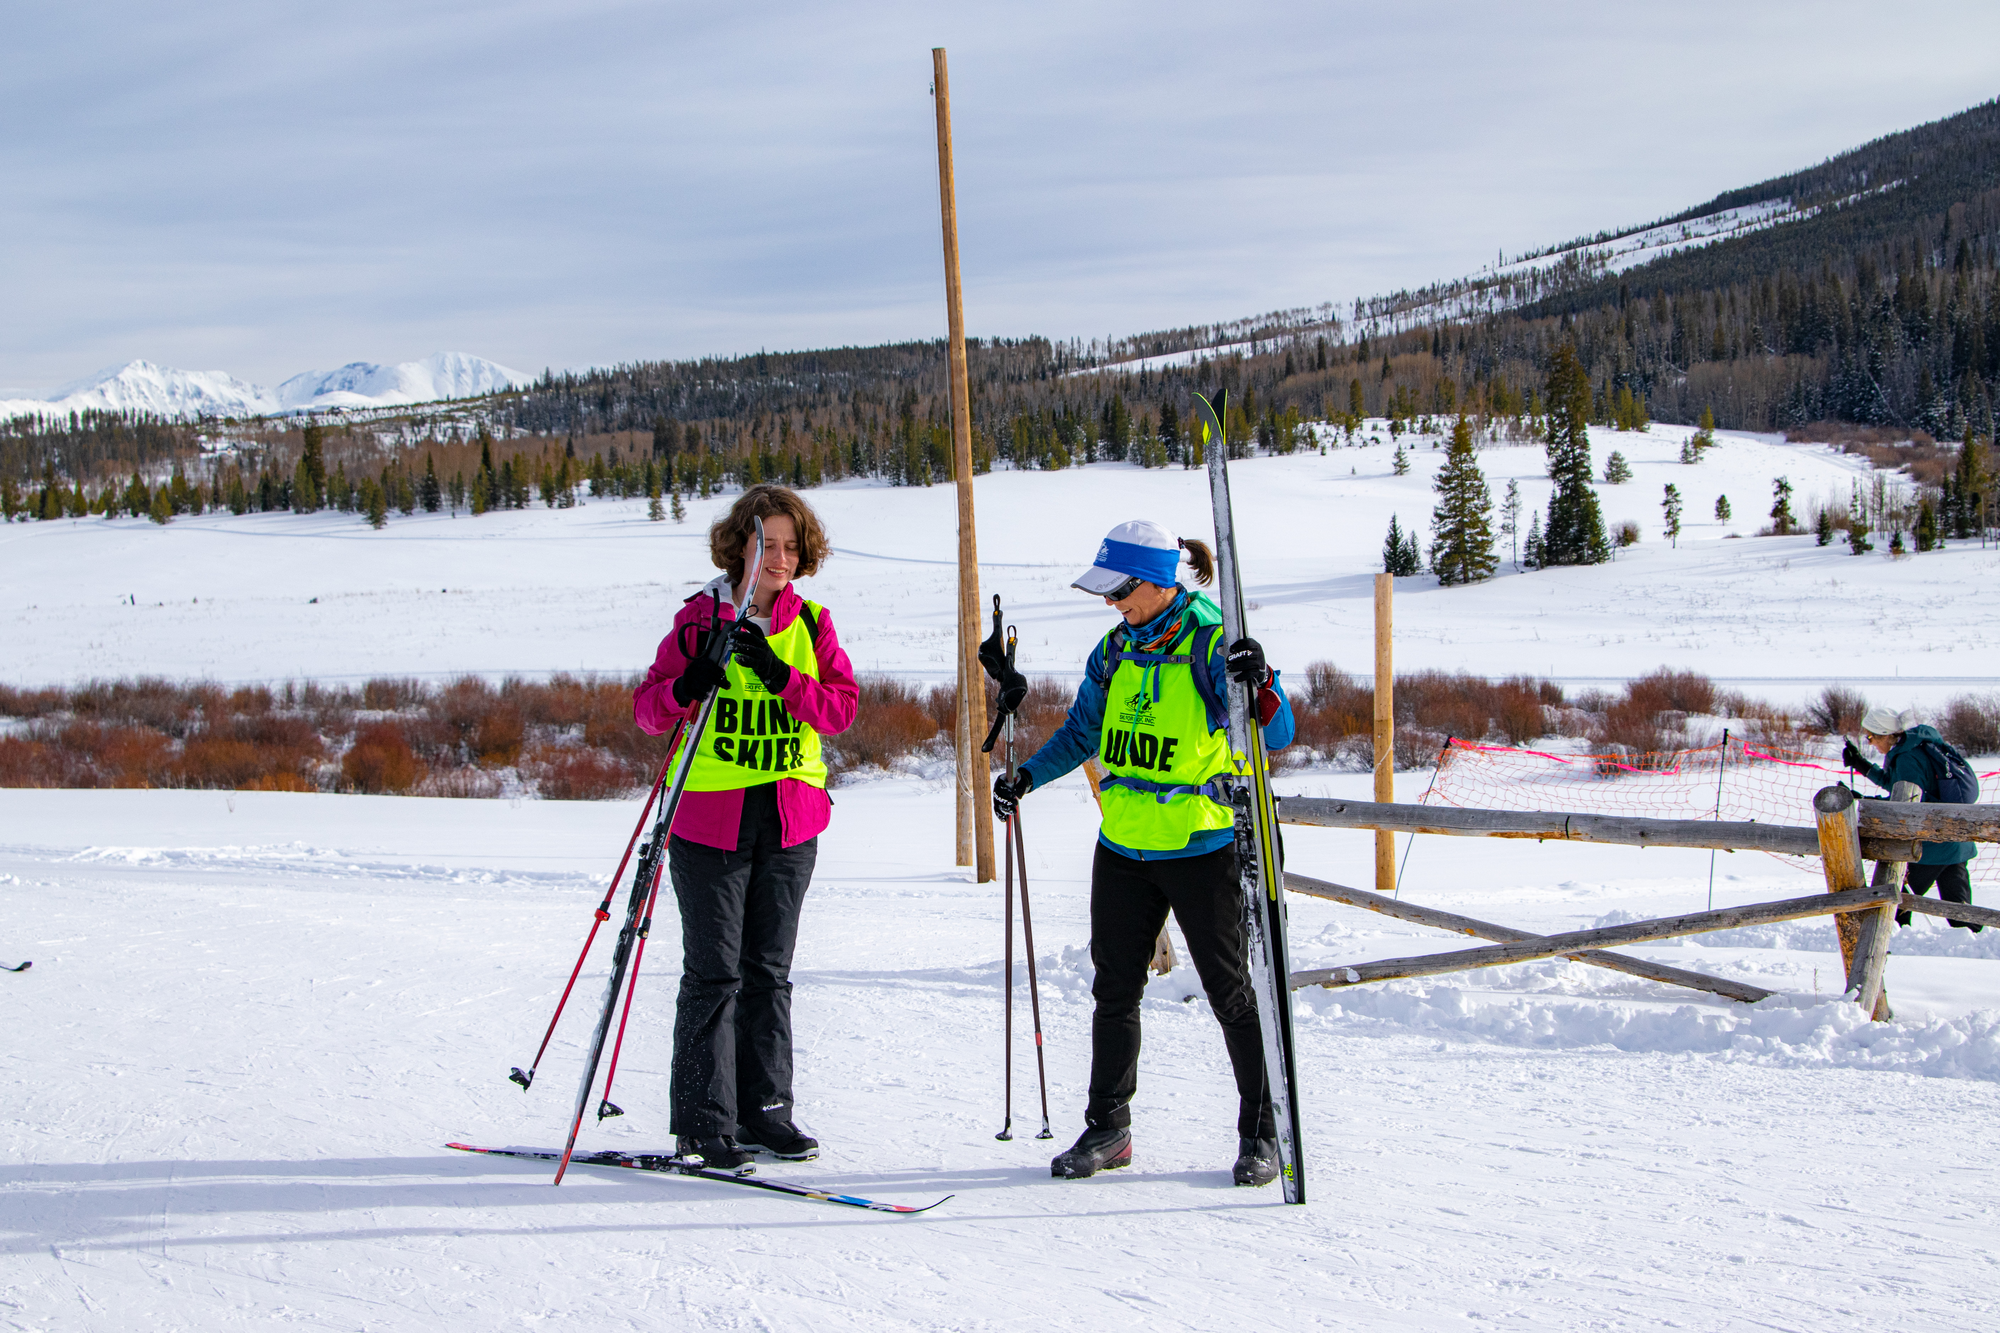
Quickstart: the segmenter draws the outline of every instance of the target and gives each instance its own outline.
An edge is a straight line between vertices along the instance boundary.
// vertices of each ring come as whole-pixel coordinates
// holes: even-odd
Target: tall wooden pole
[[[1374,762],[1373,774],[1374,800],[1384,803],[1394,802],[1394,734],[1393,673],[1393,576],[1384,572],[1375,578],[1375,667],[1373,700]],[[1395,893],[1394,834],[1378,830],[1375,835],[1376,892],[1389,896]]]
[[[957,747],[958,865],[976,864],[977,883],[995,879],[992,814],[985,797],[985,772],[977,747],[987,729],[984,681],[977,655],[980,605],[972,481],[968,371],[963,316],[946,55],[945,48],[933,48],[934,81],[944,259],[948,315],[948,357],[959,538],[958,675],[960,733]]]

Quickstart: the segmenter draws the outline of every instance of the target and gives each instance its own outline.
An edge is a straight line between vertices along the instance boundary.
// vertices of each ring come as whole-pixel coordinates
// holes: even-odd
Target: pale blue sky
[[[0,50],[0,253],[0,397],[35,395],[132,357],[270,382],[304,369],[464,350],[522,369],[938,336],[943,328],[929,48],[951,49],[968,328],[979,335],[1101,336],[1353,297],[1465,273],[1495,255],[1643,221],[2000,94],[2000,7],[1987,2],[1582,4],[1375,3],[699,5],[675,3],[381,0],[199,4],[13,0]]]

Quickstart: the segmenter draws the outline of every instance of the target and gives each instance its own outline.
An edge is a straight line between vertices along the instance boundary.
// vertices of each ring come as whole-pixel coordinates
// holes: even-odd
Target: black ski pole
[[[1019,860],[1019,887],[1026,957],[1029,980],[1043,1127],[1036,1136],[1039,1140],[1053,1138],[1048,1105],[1043,1032],[1040,1014],[1037,969],[1028,890],[1024,840],[1018,810],[1008,822],[1008,833]],[[1010,778],[1014,770],[1013,751],[1014,719],[1010,713],[1007,728],[1007,766]],[[1010,635],[1010,660],[1013,653]]]
[[[611,1023],[641,929],[641,915],[649,903],[664,864],[673,823],[697,751],[702,742],[718,691],[712,690],[701,700],[697,713],[685,729],[680,749],[674,755],[672,776],[665,796],[659,802],[653,830],[633,882],[624,925],[618,935],[599,1019],[593,1033],[577,1095],[572,1122],[553,1184],[560,1184],[574,1150]],[[757,518],[750,559],[745,564],[743,593],[734,610],[737,623],[746,618],[761,574],[765,543],[762,519]],[[720,613],[721,596],[716,592],[708,654],[717,665],[727,663],[733,626],[724,627]]]

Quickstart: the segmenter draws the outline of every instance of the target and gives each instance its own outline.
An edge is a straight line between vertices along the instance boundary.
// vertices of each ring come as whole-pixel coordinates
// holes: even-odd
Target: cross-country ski
[[[926,1205],[903,1205],[815,1189],[799,1183],[756,1176],[739,1171],[725,1171],[706,1168],[697,1160],[672,1154],[634,1153],[609,1148],[580,1155],[569,1153],[569,1164],[652,1171],[723,1182],[815,1201],[899,1215],[920,1215],[951,1199],[950,1194]],[[547,1149],[481,1147],[459,1143],[447,1143],[445,1147],[478,1154],[543,1161],[564,1161],[563,1150]]]

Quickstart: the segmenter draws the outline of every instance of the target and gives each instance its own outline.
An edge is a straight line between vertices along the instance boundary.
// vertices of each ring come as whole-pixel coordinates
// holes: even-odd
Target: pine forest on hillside
[[[1787,199],[1799,217],[1613,274],[1579,261],[1509,310],[1400,326],[1381,303],[1362,303],[1363,322],[1343,321],[1330,305],[1103,341],[969,340],[975,467],[1061,468],[1095,460],[1189,466],[1199,460],[1183,426],[1191,391],[1230,389],[1229,448],[1287,453],[1314,442],[1307,423],[1331,423],[1319,438],[1351,439],[1365,418],[1441,433],[1454,415],[1518,440],[1548,440],[1550,378],[1559,370],[1593,423],[1633,429],[1652,419],[1860,440],[1883,464],[1908,465],[1942,507],[1957,502],[1939,487],[1965,468],[1935,443],[1992,435],[2000,355],[2000,101],[1884,139],[1802,172],[1729,193],[1656,227],[1766,200]],[[570,503],[578,491],[663,498],[771,478],[805,486],[856,474],[923,486],[951,476],[944,344],[935,341],[632,365],[548,375],[529,387],[440,408],[297,420],[166,422],[99,413],[0,424],[0,498],[9,517],[141,512],[164,521],[190,510],[348,509],[382,523],[389,512]],[[1116,360],[1178,354],[1177,364],[1120,366]],[[1574,349],[1576,373],[1557,365],[1563,348]],[[1437,292],[1403,301],[1419,313]]]

